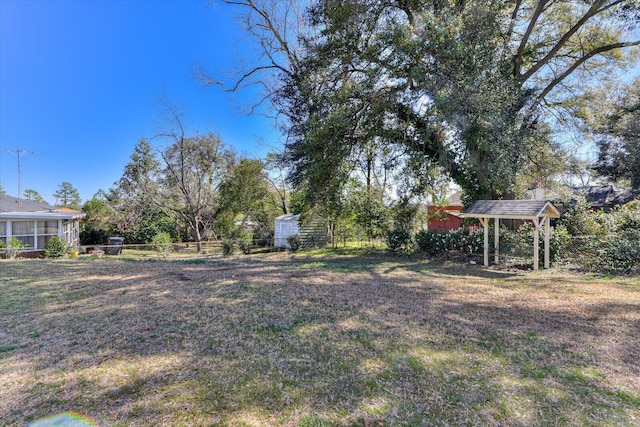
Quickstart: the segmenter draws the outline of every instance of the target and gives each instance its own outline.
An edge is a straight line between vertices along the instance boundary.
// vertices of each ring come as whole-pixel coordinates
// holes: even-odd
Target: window
[[[27,235],[34,235],[34,221],[14,221],[12,224],[12,233],[14,236]]]
[[[6,243],[7,229],[7,225],[6,221],[0,221],[0,243]]]
[[[37,221],[37,249],[44,249],[53,236],[58,236],[58,221]]]
[[[38,221],[38,235],[57,235],[58,233],[58,221]]]
[[[12,235],[20,241],[27,247],[33,248],[35,241],[35,230],[34,221],[13,221],[12,224]]]

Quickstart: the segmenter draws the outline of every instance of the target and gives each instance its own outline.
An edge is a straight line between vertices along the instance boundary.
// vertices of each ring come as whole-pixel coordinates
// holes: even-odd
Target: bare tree
[[[216,205],[217,191],[235,157],[234,153],[225,148],[223,141],[217,134],[211,133],[204,135],[187,136],[185,132],[182,117],[173,106],[167,105],[168,114],[173,124],[170,130],[157,136],[168,141],[170,145],[158,151],[163,161],[163,177],[161,181],[160,192],[154,199],[161,209],[171,211],[179,216],[190,228],[197,246],[198,253],[202,251],[202,236],[203,214]]]

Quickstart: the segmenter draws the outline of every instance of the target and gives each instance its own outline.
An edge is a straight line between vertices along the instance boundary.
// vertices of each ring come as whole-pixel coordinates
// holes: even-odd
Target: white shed
[[[295,234],[299,234],[299,215],[289,214],[278,216],[275,220],[275,225],[274,246],[289,249],[290,246],[287,240],[288,237]]]

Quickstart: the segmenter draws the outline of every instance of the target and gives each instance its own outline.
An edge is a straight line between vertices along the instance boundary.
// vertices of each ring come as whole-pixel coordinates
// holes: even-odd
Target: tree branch
[[[548,0],[540,0],[535,10],[527,28],[522,38],[514,59],[514,77],[518,78],[520,75],[523,56],[528,41],[541,15]],[[518,1],[515,9],[512,15],[512,21],[510,31],[513,27],[517,14],[520,5],[520,1]]]
[[[558,52],[571,38],[586,22],[594,16],[622,2],[624,0],[617,0],[601,8],[601,7],[605,2],[605,0],[596,0],[589,9],[574,25],[571,29],[564,34],[556,44],[542,59],[538,61],[525,73],[517,75],[516,79],[522,83],[526,81],[530,78],[543,67],[548,64],[551,59],[555,57]]]
[[[561,74],[548,84],[542,92],[535,98],[537,99],[536,104],[540,103],[553,89],[583,64],[594,56],[609,51],[627,47],[640,45],[640,39],[639,41],[627,42],[621,42],[603,46],[594,49],[583,56]]]

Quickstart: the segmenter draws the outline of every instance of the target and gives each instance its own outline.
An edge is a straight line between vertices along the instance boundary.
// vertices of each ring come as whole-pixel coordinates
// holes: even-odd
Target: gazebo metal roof
[[[463,217],[482,218],[521,219],[531,220],[547,216],[551,218],[557,218],[561,215],[559,211],[550,201],[542,200],[478,200],[466,209],[463,210]]]

